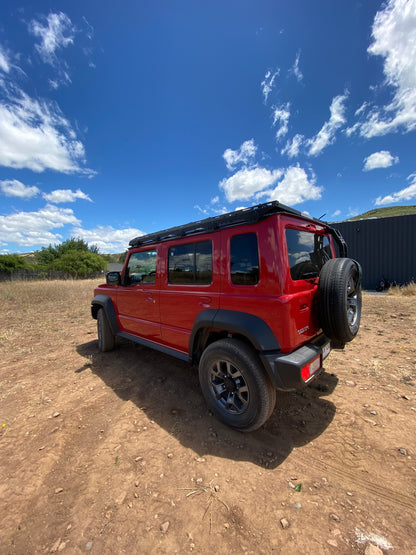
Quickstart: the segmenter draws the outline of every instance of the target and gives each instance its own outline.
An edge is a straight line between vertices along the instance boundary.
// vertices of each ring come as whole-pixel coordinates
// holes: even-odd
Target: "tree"
[[[98,247],[95,245],[89,247],[87,242],[80,238],[73,237],[61,243],[54,246],[43,247],[37,254],[37,259],[39,266],[46,270],[53,270],[66,272],[75,277],[87,277],[88,275],[98,271],[103,271],[106,265],[104,258],[98,254]]]
[[[4,255],[0,255],[0,272],[6,272],[10,273],[14,271],[19,269],[23,269],[27,268],[27,264],[24,259],[15,254],[8,254]]]
[[[51,269],[66,272],[75,277],[86,277],[95,272],[103,271],[106,265],[105,260],[100,255],[87,251],[80,251],[72,250],[65,253],[54,261],[51,266]]]
[[[45,269],[49,267],[54,261],[58,256],[56,249],[50,245],[47,247],[42,247],[41,251],[37,251],[36,258],[38,265]]]
[[[96,245],[89,247],[88,243],[81,238],[71,237],[71,238],[59,244],[55,244],[53,248],[51,244],[47,247],[42,247],[41,251],[38,251],[36,256],[39,264],[44,267],[50,266],[56,260],[65,254],[72,251],[81,252],[91,252],[98,255],[99,251]]]

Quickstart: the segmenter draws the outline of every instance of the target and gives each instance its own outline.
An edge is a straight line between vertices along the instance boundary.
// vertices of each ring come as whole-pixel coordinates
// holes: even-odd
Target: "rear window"
[[[292,229],[286,229],[286,237],[291,278],[295,280],[307,279],[317,277],[326,261],[332,258],[332,254],[328,237],[324,235],[320,235],[309,232]]]
[[[174,284],[210,284],[212,281],[212,241],[200,241],[198,242],[189,243],[174,246],[169,249],[168,258],[168,282]]]
[[[254,285],[258,283],[259,279],[259,267],[258,246],[257,235],[254,233],[247,233],[236,235],[231,238],[230,245],[230,270],[232,283],[236,285]]]

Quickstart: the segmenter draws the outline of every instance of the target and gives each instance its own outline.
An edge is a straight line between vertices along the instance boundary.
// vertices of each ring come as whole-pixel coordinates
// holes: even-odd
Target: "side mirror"
[[[121,276],[120,272],[112,271],[113,272],[108,272],[106,275],[106,283],[109,285],[120,285],[121,283]]]

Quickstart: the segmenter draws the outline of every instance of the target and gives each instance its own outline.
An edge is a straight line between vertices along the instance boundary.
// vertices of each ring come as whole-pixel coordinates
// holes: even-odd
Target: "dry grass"
[[[416,284],[413,280],[409,284],[401,286],[396,286],[392,287],[388,290],[388,294],[390,295],[397,296],[416,296]]]
[[[64,280],[48,281],[44,281],[9,281],[0,283],[0,302],[2,306],[9,305],[9,307],[16,305],[22,306],[28,308],[35,306],[47,306],[52,305],[56,307],[56,304],[67,303],[69,299],[76,299],[81,302],[87,298],[92,299],[93,289],[97,284],[97,280]]]
[[[16,281],[0,282],[0,320],[2,324],[0,335],[0,353],[13,352],[16,359],[42,352],[48,341],[62,342],[69,339],[67,335],[69,324],[76,324],[80,325],[91,319],[89,308],[93,294],[93,288],[100,283],[96,280],[61,280],[59,281]]]

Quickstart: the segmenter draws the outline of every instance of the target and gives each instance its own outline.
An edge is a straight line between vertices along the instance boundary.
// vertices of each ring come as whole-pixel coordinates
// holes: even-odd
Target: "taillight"
[[[306,365],[302,368],[301,373],[302,378],[305,382],[306,381],[316,372],[321,368],[321,359],[320,355],[319,355]]]

